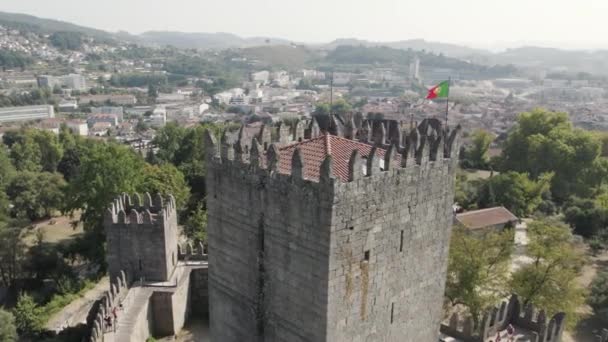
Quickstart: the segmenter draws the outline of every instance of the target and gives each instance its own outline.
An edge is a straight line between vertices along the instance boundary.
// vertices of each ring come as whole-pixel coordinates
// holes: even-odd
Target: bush
[[[30,336],[38,334],[43,329],[43,320],[41,316],[42,312],[40,308],[35,302],[32,296],[23,292],[19,297],[16,306],[13,311],[13,313],[18,331],[23,335]]]
[[[608,272],[605,271],[598,274],[591,284],[591,289],[590,294],[588,300],[589,305],[593,308],[594,312],[605,321],[608,322]]]
[[[11,313],[0,308],[0,342],[10,342],[17,341],[17,337],[18,339],[15,323],[15,318]]]

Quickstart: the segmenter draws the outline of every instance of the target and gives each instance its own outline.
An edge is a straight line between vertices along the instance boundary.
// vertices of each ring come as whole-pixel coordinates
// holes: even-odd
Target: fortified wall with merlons
[[[206,138],[209,265],[209,311],[211,340],[225,342],[258,341],[306,342],[397,341],[437,341],[441,319],[451,225],[459,128],[450,131],[437,120],[426,120],[404,132],[398,124],[341,122],[331,117],[322,124],[314,121],[306,128],[299,124],[293,130],[283,127],[279,128],[279,143],[271,143],[269,132],[262,127],[252,133],[241,129],[236,141],[225,135],[218,141],[209,133]]]

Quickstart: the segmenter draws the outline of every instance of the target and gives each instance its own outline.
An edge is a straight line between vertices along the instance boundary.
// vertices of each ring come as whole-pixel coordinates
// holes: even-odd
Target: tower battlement
[[[169,219],[176,215],[176,209],[175,200],[172,194],[165,198],[158,194],[152,196],[148,193],[145,193],[141,196],[136,193],[132,195],[123,194],[115,199],[109,206],[106,211],[104,219],[104,223],[108,225],[120,224],[119,225],[127,224],[147,226],[162,226],[164,220]]]
[[[308,139],[290,144],[272,143],[265,148],[254,135],[249,144],[241,142],[231,144],[224,134],[219,143],[210,131],[206,133],[206,147],[208,152],[209,162],[221,165],[226,168],[238,168],[255,173],[264,172],[277,175],[276,177],[287,176],[317,183],[330,181],[337,179],[345,183],[401,169],[410,169],[420,165],[426,168],[438,166],[443,163],[445,159],[456,160],[459,152],[459,141],[460,125],[453,129],[445,128],[437,119],[427,119],[407,133],[393,133],[394,140],[387,138],[384,124],[380,123],[375,131],[368,128],[369,133],[362,134],[355,140],[336,135],[315,133]],[[366,120],[364,127],[371,127]],[[315,120],[311,126],[317,126]]]
[[[176,265],[178,256],[177,245],[177,239],[178,235],[176,205],[173,196],[164,197],[159,194],[153,195],[146,193],[141,196],[136,193],[131,195],[125,194],[120,195],[110,204],[105,213],[104,221],[107,243],[107,251],[106,256],[111,277],[117,277],[121,270],[125,270],[136,279],[141,278],[152,281],[165,281],[169,279]]]

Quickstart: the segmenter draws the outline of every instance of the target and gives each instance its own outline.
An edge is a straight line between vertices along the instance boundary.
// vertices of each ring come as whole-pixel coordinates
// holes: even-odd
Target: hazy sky
[[[379,41],[387,41],[418,38],[435,41],[451,42],[491,48],[532,43],[568,48],[608,48],[608,27],[605,22],[608,15],[608,0],[299,0],[55,0],[0,0],[0,11],[29,13],[33,15],[63,20],[112,31],[123,30],[136,33],[152,30],[164,30],[194,32],[229,32],[244,36],[267,36],[280,37],[302,42],[322,42],[341,37],[351,37]]]

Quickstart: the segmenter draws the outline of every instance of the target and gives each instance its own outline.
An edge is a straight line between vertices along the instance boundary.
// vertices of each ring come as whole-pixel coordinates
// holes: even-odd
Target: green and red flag
[[[450,82],[448,81],[444,81],[429,89],[426,99],[445,98],[449,97],[449,90]]]

